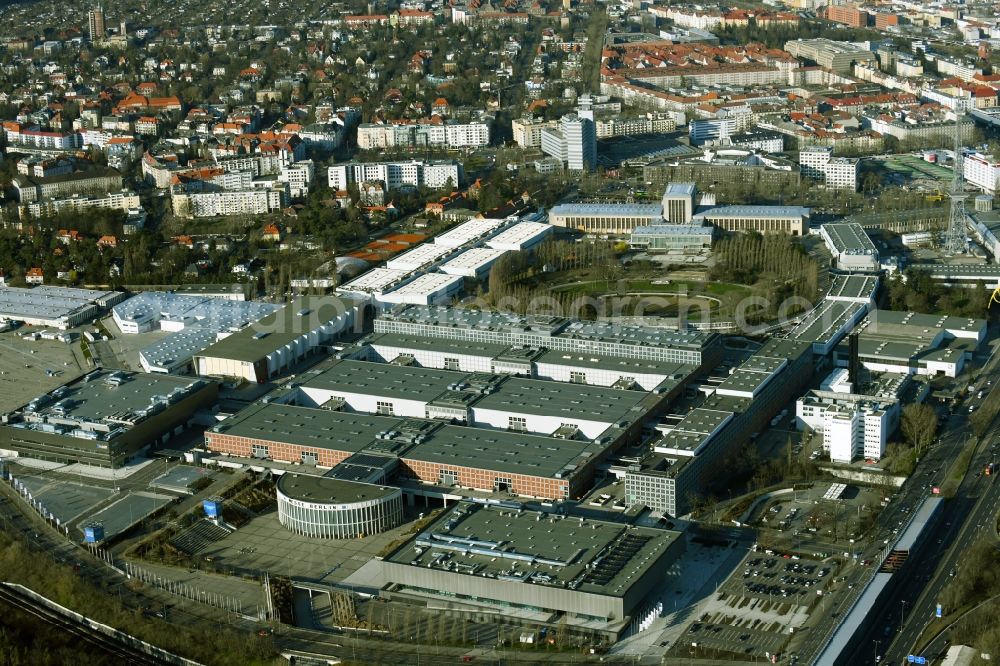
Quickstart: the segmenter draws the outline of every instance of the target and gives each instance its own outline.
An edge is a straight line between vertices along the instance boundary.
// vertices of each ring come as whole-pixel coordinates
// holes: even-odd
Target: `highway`
[[[949,572],[959,563],[963,553],[983,532],[1000,506],[1000,491],[990,478],[978,474],[995,453],[993,446],[1000,432],[995,424],[984,436],[954,497],[944,504],[942,513],[917,552],[912,555],[903,579],[895,581],[884,603],[865,625],[866,630],[853,653],[844,657],[843,664],[905,663],[925,625],[932,620],[941,591],[950,579]],[[943,485],[952,462],[968,444],[971,434],[966,416],[966,404],[960,404],[942,429],[940,440],[919,463],[917,470],[905,484],[891,507],[897,511],[914,510],[922,499],[930,495],[930,487]]]
[[[950,572],[962,567],[962,558],[969,547],[984,534],[985,530],[991,529],[1000,507],[1000,489],[992,477],[983,476],[979,472],[992,458],[992,446],[981,446],[978,455],[974,457],[970,470],[956,500],[953,500],[952,524],[942,537],[944,541],[939,561],[929,557],[925,569],[930,570],[931,578],[920,593],[909,597],[901,596],[900,607],[905,600],[912,607],[909,619],[895,638],[885,656],[885,663],[905,663],[908,655],[915,654],[916,644],[925,627],[934,620],[935,609],[943,589],[951,579]],[[995,434],[991,433],[989,441],[993,441]],[[935,568],[935,562],[940,562]]]

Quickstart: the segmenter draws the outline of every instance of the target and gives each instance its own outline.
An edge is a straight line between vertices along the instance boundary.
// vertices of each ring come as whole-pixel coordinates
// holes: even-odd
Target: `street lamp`
[[[879,662],[879,656],[878,651],[880,643],[880,641],[878,640],[873,640],[874,646],[875,644],[874,656],[874,660],[876,664]]]

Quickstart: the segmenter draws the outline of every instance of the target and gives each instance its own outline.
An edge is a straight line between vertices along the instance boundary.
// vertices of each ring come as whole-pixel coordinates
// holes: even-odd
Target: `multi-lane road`
[[[1000,440],[1000,427],[994,425],[982,438],[966,474],[952,499],[945,503],[941,514],[908,564],[905,577],[895,582],[886,599],[865,625],[864,634],[856,644],[856,649],[842,663],[859,664],[902,664],[917,646],[916,642],[928,623],[933,621],[937,603],[953,569],[959,566],[962,555],[973,542],[992,526],[1000,503],[1000,490],[990,477],[984,476],[981,471],[987,462],[996,461],[994,443]],[[964,404],[959,406],[943,427],[939,443],[931,448],[890,507],[894,512],[882,518],[876,548],[888,537],[890,545],[897,535],[885,532],[904,517],[897,513],[915,511],[924,497],[931,496],[931,488],[943,486],[951,465],[967,445],[971,447],[966,408]],[[991,377],[996,377],[995,365],[991,363]]]

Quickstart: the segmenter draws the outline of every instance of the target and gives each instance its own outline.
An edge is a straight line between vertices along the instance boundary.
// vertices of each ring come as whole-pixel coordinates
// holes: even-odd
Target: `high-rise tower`
[[[103,8],[99,6],[89,12],[89,32],[91,41],[98,41],[104,39],[106,32],[105,20]]]

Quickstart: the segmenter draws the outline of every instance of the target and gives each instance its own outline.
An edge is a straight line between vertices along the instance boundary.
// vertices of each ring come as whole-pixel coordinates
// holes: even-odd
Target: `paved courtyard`
[[[411,527],[406,523],[416,516],[409,516],[402,526],[388,532],[359,539],[318,539],[295,534],[279,524],[276,510],[257,518],[221,540],[214,543],[198,554],[211,558],[217,566],[291,576],[298,580],[329,583],[337,583],[350,576],[393,541],[402,538]]]

